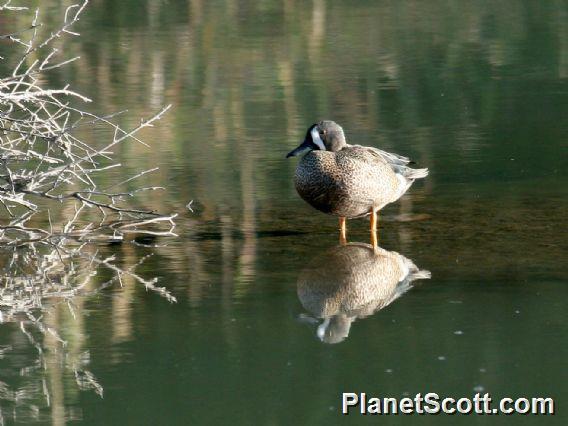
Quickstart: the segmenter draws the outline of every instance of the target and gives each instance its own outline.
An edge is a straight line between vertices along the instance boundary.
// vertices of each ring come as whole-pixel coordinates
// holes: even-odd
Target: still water
[[[568,308],[566,224],[568,185],[568,10],[564,1],[425,2],[293,0],[207,1],[119,1],[92,1],[78,27],[82,37],[65,42],[70,56],[80,55],[82,60],[50,76],[55,84],[67,81],[94,101],[95,112],[130,110],[121,121],[126,127],[171,102],[174,108],[144,138],[152,146],[124,145],[119,157],[129,172],[160,166],[147,182],[168,188],[143,200],[144,207],[179,213],[175,238],[159,240],[154,248],[120,245],[99,247],[100,252],[114,256],[128,269],[150,254],[136,270],[143,277],[154,277],[178,299],[174,304],[130,279],[74,299],[72,309],[55,301],[40,317],[68,343],[64,347],[48,334],[38,338],[41,357],[15,321],[0,325],[0,376],[2,396],[20,390],[19,397],[1,402],[2,416],[7,423],[150,424],[331,424],[382,421],[392,424],[487,424],[565,424],[567,410]],[[292,179],[297,160],[283,157],[301,141],[308,125],[325,117],[341,123],[349,141],[407,155],[431,172],[427,179],[415,183],[406,196],[380,213],[380,242],[385,258],[369,266],[363,244],[338,248],[337,219],[314,211],[295,194]],[[395,417],[375,419],[338,415],[343,390],[396,398],[429,392],[458,398],[488,391],[494,398],[548,396],[555,398],[558,414],[553,417]],[[386,278],[374,287],[358,281],[375,273],[385,277],[401,255],[424,272],[419,280],[400,283]],[[349,241],[368,244],[367,221],[349,221]],[[48,23],[58,21],[68,2],[51,1],[44,12]],[[81,364],[94,377],[77,381],[70,365]],[[333,276],[348,278],[361,300]],[[93,289],[110,277],[102,271],[93,278]]]

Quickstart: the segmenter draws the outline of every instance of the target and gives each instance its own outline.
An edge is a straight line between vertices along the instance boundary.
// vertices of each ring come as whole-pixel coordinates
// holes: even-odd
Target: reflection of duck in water
[[[332,248],[312,261],[309,266],[300,273],[297,284],[298,297],[305,309],[318,318],[323,318],[323,322],[317,327],[317,335],[324,343],[339,343],[348,336],[351,324],[355,319],[368,316],[385,307],[410,289],[413,280],[430,278],[430,271],[419,270],[413,262],[398,253],[379,248],[374,251],[371,245],[359,243],[351,243]]]

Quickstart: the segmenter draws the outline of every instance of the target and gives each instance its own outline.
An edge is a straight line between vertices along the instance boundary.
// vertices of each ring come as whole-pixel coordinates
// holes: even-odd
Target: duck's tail
[[[431,272],[427,270],[422,270],[417,267],[411,260],[401,255],[405,264],[409,271],[407,277],[411,281],[422,279],[431,279]]]
[[[429,172],[428,168],[416,169],[408,168],[404,168],[406,169],[404,175],[407,179],[412,179],[412,180],[416,179],[425,178],[429,173]]]
[[[410,273],[410,279],[412,280],[425,279],[430,279],[431,277],[431,272],[427,270],[418,270],[416,271],[412,271],[411,275]]]

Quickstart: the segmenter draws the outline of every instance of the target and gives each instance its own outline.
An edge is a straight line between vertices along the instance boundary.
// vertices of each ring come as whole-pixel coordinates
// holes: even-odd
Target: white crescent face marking
[[[313,142],[320,148],[318,149],[325,151],[326,149],[324,144],[321,138],[317,129],[317,127],[315,127],[310,131]]]

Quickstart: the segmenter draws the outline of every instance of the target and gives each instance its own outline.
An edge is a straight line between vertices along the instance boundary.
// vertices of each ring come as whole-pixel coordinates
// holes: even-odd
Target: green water
[[[420,424],[565,424],[567,420],[568,312],[566,213],[568,206],[568,8],[564,2],[472,1],[451,2],[339,1],[93,1],[78,27],[82,36],[65,44],[69,56],[80,55],[82,60],[50,77],[56,85],[65,80],[94,100],[94,110],[105,113],[129,108],[121,123],[128,126],[170,102],[174,107],[145,138],[153,148],[126,144],[119,153],[128,176],[143,168],[161,167],[148,181],[169,189],[142,200],[146,207],[180,213],[177,224],[178,239],[164,239],[156,249],[125,245],[99,248],[103,253],[114,254],[126,268],[152,254],[137,271],[147,277],[156,277],[179,301],[174,304],[128,280],[76,300],[74,319],[66,305],[55,305],[45,313],[48,324],[70,343],[62,353],[48,336],[39,342],[47,354],[28,390],[35,397],[1,405],[4,421],[91,424],[317,424],[359,423]],[[324,344],[317,336],[320,320],[302,306],[296,284],[308,266],[338,244],[337,219],[312,210],[295,192],[292,181],[297,160],[283,157],[302,140],[307,126],[324,117],[341,123],[349,141],[407,155],[431,171],[427,180],[415,183],[404,198],[380,212],[380,246],[399,253],[432,274],[383,309],[352,322],[347,336],[338,344]],[[457,398],[487,391],[494,397],[554,397],[558,414],[553,417],[510,416],[343,417],[339,413],[341,391],[396,397],[432,392]],[[0,345],[12,347],[0,359],[0,380],[13,388],[25,381],[20,369],[33,365],[38,354],[14,322],[0,325]],[[80,391],[67,365],[80,359],[104,389],[104,399],[91,390]],[[350,241],[368,242],[367,221],[348,222]],[[61,16],[64,6],[52,1],[46,12],[49,23]],[[42,397],[42,386],[49,388],[49,403]],[[193,213],[184,208],[192,200]],[[102,272],[95,282],[109,278]]]

